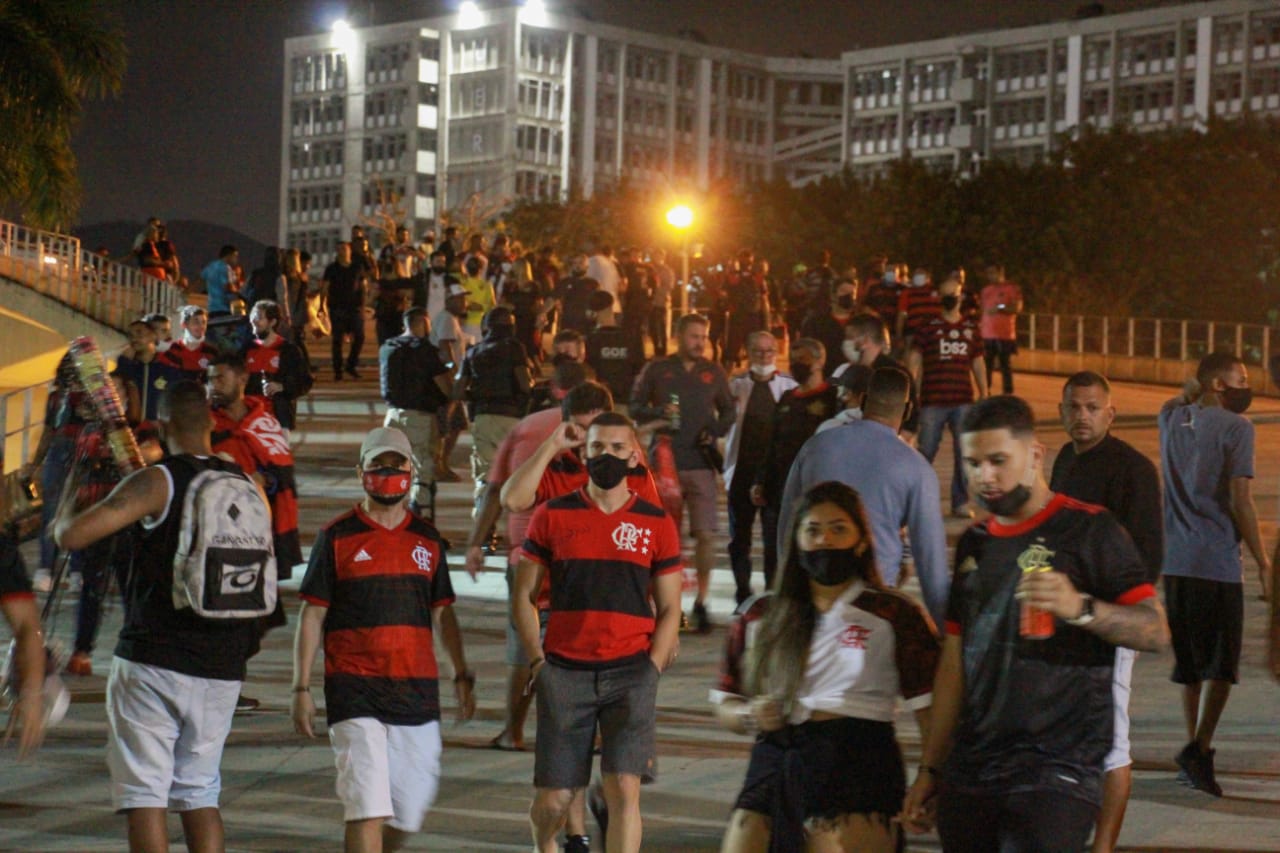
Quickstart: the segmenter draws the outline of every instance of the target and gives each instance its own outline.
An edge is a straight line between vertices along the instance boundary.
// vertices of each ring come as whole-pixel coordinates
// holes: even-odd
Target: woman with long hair
[[[901,830],[894,820],[905,792],[905,771],[893,724],[898,697],[914,712],[922,732],[927,730],[932,681],[940,649],[933,625],[921,607],[905,595],[885,588],[876,569],[871,533],[857,492],[840,482],[814,485],[800,504],[790,536],[788,556],[769,593],[749,602],[732,628],[717,689],[712,694],[720,724],[733,731],[756,736],[746,777],[722,844],[721,853],[756,853],[784,851],[900,851]]]

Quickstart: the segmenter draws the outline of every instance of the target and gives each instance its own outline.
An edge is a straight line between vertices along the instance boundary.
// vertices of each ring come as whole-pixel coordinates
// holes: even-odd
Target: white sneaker
[[[82,590],[83,584],[83,575],[79,572],[68,573],[66,586],[70,594],[77,594]]]
[[[49,593],[52,588],[52,578],[50,570],[45,568],[40,568],[35,571],[32,578],[32,587],[35,592],[44,593]]]

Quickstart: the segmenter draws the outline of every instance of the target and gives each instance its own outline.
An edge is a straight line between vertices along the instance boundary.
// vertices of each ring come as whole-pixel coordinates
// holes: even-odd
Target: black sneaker
[[[713,627],[704,603],[694,603],[692,617],[694,631],[699,634],[709,634]]]
[[[1192,787],[1220,798],[1224,794],[1215,779],[1214,764],[1215,750],[1202,751],[1197,743],[1193,741],[1187,744],[1174,760],[1186,774]]]
[[[346,375],[355,380],[361,380],[361,375],[353,368],[346,368]]]
[[[589,836],[583,835],[568,835],[566,838],[563,848],[564,853],[590,853],[590,849]]]
[[[603,844],[607,845],[607,829],[609,817],[607,804],[600,784],[596,783],[590,786],[587,792],[587,805],[598,826]]]
[[[341,382],[343,378],[343,374],[339,371],[335,371],[334,378],[334,382]]]
[[[260,700],[247,696],[241,693],[236,702],[235,711],[236,714],[250,712],[258,709],[261,704]]]

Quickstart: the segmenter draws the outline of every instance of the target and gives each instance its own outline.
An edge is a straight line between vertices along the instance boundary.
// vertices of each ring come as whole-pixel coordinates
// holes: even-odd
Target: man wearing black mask
[[[830,298],[830,309],[824,312],[810,314],[802,324],[802,335],[820,342],[834,360],[836,354],[841,353],[845,334],[844,330],[852,318],[856,306],[857,286],[855,282],[843,279],[835,288]]]

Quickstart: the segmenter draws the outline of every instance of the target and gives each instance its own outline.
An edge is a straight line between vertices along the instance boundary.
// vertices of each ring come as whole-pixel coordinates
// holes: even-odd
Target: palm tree
[[[80,188],[70,136],[81,114],[82,99],[118,94],[124,77],[126,50],[120,30],[104,24],[102,4],[93,0],[0,0],[0,205],[17,207],[26,221],[45,228],[68,227],[73,221],[80,202]]]

